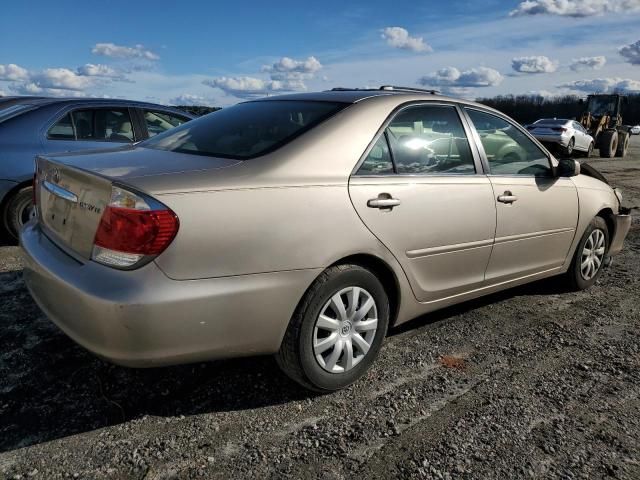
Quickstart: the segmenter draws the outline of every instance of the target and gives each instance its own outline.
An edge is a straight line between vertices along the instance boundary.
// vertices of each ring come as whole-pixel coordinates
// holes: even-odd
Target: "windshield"
[[[9,119],[21,114],[25,112],[36,108],[36,106],[29,104],[16,104],[3,108],[0,104],[0,123],[1,123]]]
[[[193,154],[245,160],[265,154],[282,146],[334,114],[349,104],[342,103],[311,101],[276,100],[247,102],[220,110],[184,124],[141,143],[141,147]]]
[[[601,115],[608,114],[613,115],[616,111],[616,101],[615,97],[603,97],[593,96],[595,97],[590,97],[588,105],[588,111],[593,115]]]

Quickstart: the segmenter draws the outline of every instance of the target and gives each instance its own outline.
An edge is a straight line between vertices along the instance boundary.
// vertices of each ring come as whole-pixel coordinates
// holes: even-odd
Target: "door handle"
[[[518,200],[517,196],[513,195],[511,191],[505,191],[503,194],[498,196],[497,199],[499,202],[507,204],[511,204]]]
[[[394,207],[399,206],[401,203],[399,199],[393,198],[390,194],[386,193],[380,193],[377,198],[367,200],[367,207],[372,208],[386,209],[390,210]]]

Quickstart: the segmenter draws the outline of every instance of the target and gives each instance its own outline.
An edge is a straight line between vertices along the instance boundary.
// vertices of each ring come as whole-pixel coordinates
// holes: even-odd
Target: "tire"
[[[602,217],[598,216],[591,221],[577,246],[571,265],[566,274],[569,286],[573,290],[583,290],[592,286],[597,280],[601,273],[604,266],[608,251],[609,245],[609,233],[607,225],[605,221]],[[585,260],[585,251],[596,241],[596,251],[602,249],[601,254],[597,254],[598,261],[594,261],[593,265],[597,267],[594,273],[589,270],[589,275],[585,275],[583,264]],[[596,232],[600,232],[602,236],[602,246],[600,247],[597,239],[600,238]]]
[[[353,383],[363,376],[377,357],[388,328],[390,307],[387,294],[380,280],[370,271],[359,265],[349,264],[330,267],[318,277],[302,298],[291,320],[276,358],[277,363],[286,375],[306,388],[319,392],[328,392],[338,390]],[[362,315],[369,298],[373,300],[373,306],[365,312],[364,321],[370,324],[351,322],[358,314]],[[351,309],[351,294],[356,287],[360,289],[355,311]],[[336,299],[341,302],[345,311],[342,317],[334,307]],[[369,346],[366,352],[360,347],[361,343],[354,335],[359,335]],[[347,360],[349,348],[350,344],[353,361],[350,368]],[[377,315],[377,326],[375,331],[362,329],[371,327]],[[322,351],[322,346],[332,345]],[[316,327],[320,321],[324,325]],[[341,323],[340,318],[347,319]]]
[[[573,153],[575,146],[575,138],[571,138],[569,142],[565,148],[564,146],[563,152],[566,156],[570,157]]]
[[[616,151],[615,155],[616,157],[625,158],[629,143],[629,135],[626,133],[620,133],[619,136],[619,142]]]
[[[600,151],[600,156],[604,158],[613,158],[616,152],[618,144],[618,135],[617,131],[613,130],[607,130],[601,134],[600,145],[599,149]]]
[[[582,152],[582,156],[586,158],[590,158],[593,152],[594,148],[594,144],[595,143],[591,142],[586,152]]]
[[[32,205],[32,196],[33,188],[29,186],[21,189],[11,197],[6,204],[3,218],[4,227],[11,240],[18,241],[19,233],[23,225],[28,221]]]

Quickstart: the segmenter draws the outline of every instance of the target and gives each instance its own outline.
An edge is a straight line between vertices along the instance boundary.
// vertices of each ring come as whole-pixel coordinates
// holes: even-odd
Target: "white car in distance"
[[[533,136],[547,147],[557,147],[563,155],[571,156],[578,152],[582,153],[585,156],[590,156],[594,148],[595,144],[593,137],[589,135],[582,125],[578,122],[574,120],[552,118],[554,119],[541,119],[527,126],[527,128]]]

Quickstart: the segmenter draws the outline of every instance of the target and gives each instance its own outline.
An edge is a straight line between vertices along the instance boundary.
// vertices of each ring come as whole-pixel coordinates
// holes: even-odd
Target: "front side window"
[[[179,116],[164,112],[147,110],[144,110],[144,117],[149,137],[151,137],[175,127],[179,126],[189,121],[189,118]]]
[[[274,151],[346,107],[347,103],[312,101],[282,100],[244,102],[215,112],[157,135],[141,144],[142,147],[191,154],[246,160]]]
[[[417,106],[408,108],[402,111],[391,121],[386,131],[397,173],[402,174],[475,174],[475,168],[473,158],[465,132],[454,106]]]
[[[549,176],[552,172],[549,161],[545,153],[529,138],[514,125],[498,116],[472,109],[467,109],[468,114],[478,133],[488,161],[491,175],[520,175]]]

